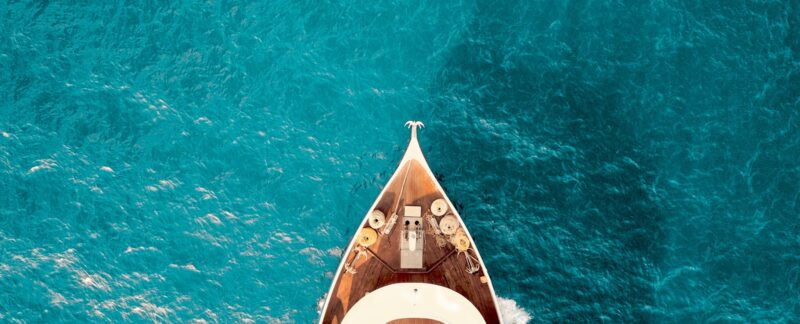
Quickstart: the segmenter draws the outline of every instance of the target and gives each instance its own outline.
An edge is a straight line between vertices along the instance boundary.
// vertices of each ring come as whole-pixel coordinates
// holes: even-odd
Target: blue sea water
[[[407,139],[406,119],[423,120],[427,126],[419,135],[431,165],[462,214],[484,258],[498,294],[514,301],[537,322],[799,322],[800,314],[800,4],[796,1],[464,1],[325,2],[321,1],[184,1],[137,3],[46,1],[4,2],[0,26],[0,322],[235,321],[309,323],[317,319],[316,308],[359,221],[396,166]]]

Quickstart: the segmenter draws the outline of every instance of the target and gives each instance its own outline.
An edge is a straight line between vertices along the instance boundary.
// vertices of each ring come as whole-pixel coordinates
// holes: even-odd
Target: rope
[[[384,235],[390,234],[398,218],[397,211],[399,207],[401,200],[403,197],[404,190],[408,175],[410,166],[412,161],[408,161],[407,164],[404,177],[394,210],[390,219],[386,225],[381,233]]]

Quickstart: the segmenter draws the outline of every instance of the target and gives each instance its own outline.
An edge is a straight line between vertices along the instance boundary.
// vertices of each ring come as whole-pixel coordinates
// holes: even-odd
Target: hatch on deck
[[[403,230],[401,234],[401,239],[400,246],[401,250],[400,261],[400,267],[403,269],[419,269],[423,267],[424,233],[420,206],[405,206],[404,216],[402,222]]]

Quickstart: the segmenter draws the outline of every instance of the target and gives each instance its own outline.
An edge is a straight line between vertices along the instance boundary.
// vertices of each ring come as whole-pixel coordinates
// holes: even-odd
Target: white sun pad
[[[386,323],[393,320],[408,318],[422,318],[435,320],[445,323],[459,324],[486,323],[478,309],[462,295],[448,288],[432,284],[418,283],[399,283],[383,287],[369,293],[361,299],[348,311],[343,320],[342,324],[379,323]]]

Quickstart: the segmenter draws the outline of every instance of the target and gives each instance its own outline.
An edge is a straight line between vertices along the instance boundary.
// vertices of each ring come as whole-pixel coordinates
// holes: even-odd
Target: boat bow
[[[417,134],[424,124],[418,121],[410,121],[405,124],[411,131],[409,143],[397,168],[367,213],[344,254],[321,312],[320,323],[348,323],[364,317],[385,319],[391,308],[398,309],[399,305],[388,305],[385,298],[378,298],[377,292],[398,291],[398,298],[427,298],[418,293],[435,285],[461,296],[477,311],[479,318],[469,317],[465,307],[460,323],[501,323],[493,288],[482,259],[463,221],[432,172],[421,149]],[[390,315],[402,323],[410,318],[437,319],[437,308],[418,309],[412,306],[404,308],[403,315]],[[442,302],[441,310],[458,304],[451,297],[449,302],[441,300],[419,300],[426,303]],[[438,320],[452,321],[452,317],[442,317]],[[371,293],[377,294],[370,298],[364,298]]]

